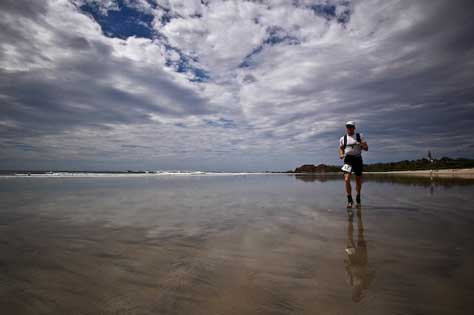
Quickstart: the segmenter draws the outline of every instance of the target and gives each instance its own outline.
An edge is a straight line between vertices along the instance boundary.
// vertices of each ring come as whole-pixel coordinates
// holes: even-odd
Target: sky
[[[338,164],[338,142],[345,131],[344,122],[353,119],[370,146],[363,160],[368,163],[422,158],[430,149],[434,157],[474,157],[474,18],[474,0],[262,0],[258,1],[188,0],[0,0],[0,169],[149,170],[266,171],[293,169],[303,164]]]

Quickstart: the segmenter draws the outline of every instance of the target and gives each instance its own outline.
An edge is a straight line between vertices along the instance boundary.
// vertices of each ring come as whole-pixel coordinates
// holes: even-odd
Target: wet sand
[[[362,209],[348,212],[344,207],[343,182],[340,177],[264,175],[260,176],[214,176],[104,179],[96,178],[17,178],[0,180],[0,195],[3,205],[0,211],[0,307],[5,314],[470,314],[474,311],[471,299],[474,290],[474,245],[472,233],[474,218],[471,200],[473,181],[452,182],[378,178],[365,182]]]

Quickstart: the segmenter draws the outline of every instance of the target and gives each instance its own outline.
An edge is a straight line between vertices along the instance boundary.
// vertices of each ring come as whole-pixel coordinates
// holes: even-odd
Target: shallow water
[[[364,184],[362,209],[349,212],[345,208],[343,182],[339,177],[271,175],[250,175],[246,176],[178,176],[115,178],[0,178],[0,308],[3,314],[473,314],[472,298],[474,291],[474,215],[472,203],[473,181],[415,179],[404,177],[370,177]]]

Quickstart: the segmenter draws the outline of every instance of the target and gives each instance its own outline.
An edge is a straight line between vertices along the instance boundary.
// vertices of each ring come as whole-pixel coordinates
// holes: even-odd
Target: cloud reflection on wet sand
[[[267,314],[362,313],[366,314],[411,313],[469,313],[473,275],[470,267],[473,263],[471,230],[474,217],[468,210],[466,191],[472,187],[459,186],[454,189],[438,189],[434,197],[425,186],[410,186],[393,183],[366,182],[366,203],[359,216],[349,216],[341,199],[342,184],[341,180],[322,182],[302,182],[286,176],[259,176],[236,178],[185,178],[101,180],[92,179],[70,180],[41,179],[0,182],[0,193],[7,206],[1,211],[0,306],[9,314],[62,314],[67,313],[146,314]],[[347,252],[352,224],[354,247],[365,247],[366,262],[353,264]],[[354,300],[354,291],[357,286],[358,272],[363,269],[373,278],[366,282],[360,298]],[[355,281],[348,281],[348,268]],[[383,188],[385,193],[382,197],[379,190]]]

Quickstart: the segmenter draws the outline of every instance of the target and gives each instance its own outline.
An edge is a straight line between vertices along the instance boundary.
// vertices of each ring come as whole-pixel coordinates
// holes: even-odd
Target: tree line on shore
[[[364,171],[371,172],[402,171],[426,170],[451,169],[474,168],[474,159],[441,157],[440,159],[433,159],[423,158],[415,160],[406,160],[395,162],[364,164]],[[287,171],[293,173],[324,173],[339,172],[341,167],[340,166],[320,164],[318,165],[306,164],[296,168],[294,171]]]

